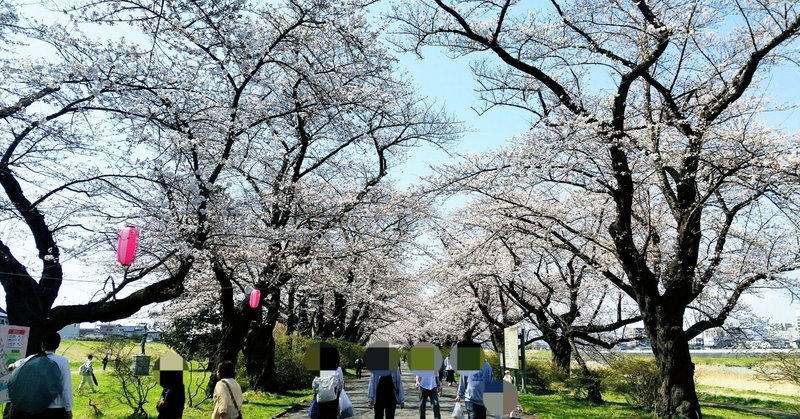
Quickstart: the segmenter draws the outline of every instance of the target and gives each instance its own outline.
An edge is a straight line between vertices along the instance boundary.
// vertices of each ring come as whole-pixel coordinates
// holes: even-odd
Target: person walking
[[[453,386],[451,385],[455,384],[454,368],[450,361],[449,356],[447,356],[444,361],[444,365],[446,374],[446,381],[448,384],[448,386]]]
[[[345,388],[345,383],[343,371],[341,367],[342,366],[338,366],[336,370],[335,369],[335,373],[338,377],[342,386],[342,390],[346,389]]]
[[[315,378],[312,383],[312,387],[315,393],[316,407],[319,419],[336,419],[339,415],[339,396],[343,388],[344,384],[339,375],[336,371],[328,371],[326,375],[322,375]]]
[[[216,375],[218,380],[213,391],[213,398],[214,406],[212,412],[211,419],[237,419],[241,414],[241,410],[243,402],[243,396],[241,388],[235,378],[235,367],[233,363],[229,361],[223,361],[217,365]]]
[[[486,419],[487,413],[483,398],[485,389],[493,380],[493,375],[491,367],[487,361],[484,361],[482,369],[472,374],[466,375],[462,374],[459,381],[458,392],[455,401],[458,402],[463,399],[464,400],[469,419]]]
[[[59,346],[62,339],[58,333],[53,332],[45,335],[42,339],[42,349],[48,359],[56,364],[60,373],[60,377],[47,377],[48,380],[60,381],[61,392],[53,398],[46,392],[39,393],[42,397],[46,397],[50,402],[46,409],[42,412],[37,414],[21,414],[27,419],[71,419],[73,405],[72,382],[69,360],[65,357],[55,353]],[[33,355],[20,360],[8,366],[9,372],[22,367],[31,359],[38,355]],[[18,413],[12,413],[12,417],[17,417]],[[40,377],[37,382],[43,381]],[[9,386],[9,395],[12,389]]]
[[[83,364],[79,368],[79,375],[81,376],[81,380],[78,387],[78,392],[83,388],[84,384],[88,383],[88,386],[92,393],[96,393],[97,392],[93,378],[93,355],[89,354],[87,358]]]
[[[434,373],[423,376],[417,376],[416,381],[416,386],[419,390],[420,394],[419,417],[421,419],[426,419],[427,401],[429,398],[430,400],[435,419],[441,419],[439,397],[439,392],[441,388],[441,382],[438,376]]]
[[[183,371],[160,371],[160,384],[163,388],[162,393],[156,407],[158,411],[157,419],[181,419],[183,413],[185,401],[185,388],[183,384]]]
[[[109,358],[108,354],[105,354],[104,359],[103,357],[102,362],[103,369],[105,372],[108,362],[109,362]]]
[[[511,374],[510,370],[505,370],[505,374],[503,378],[503,381],[513,384],[515,384],[515,377],[511,375]]]
[[[440,383],[442,383],[444,382],[445,374],[445,365],[444,360],[443,360],[438,371],[438,378]]]
[[[401,408],[404,408],[404,393],[399,366],[397,369],[389,371],[384,375],[380,376],[374,373],[371,375],[368,387],[368,404],[370,409],[374,409],[374,419],[394,419],[397,406],[399,404]]]
[[[356,376],[357,380],[362,378],[362,370],[364,365],[364,361],[359,357],[360,358],[357,358],[355,362]]]

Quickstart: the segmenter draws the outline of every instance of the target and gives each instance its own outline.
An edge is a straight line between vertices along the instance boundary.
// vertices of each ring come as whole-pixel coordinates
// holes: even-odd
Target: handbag
[[[349,418],[354,416],[354,409],[351,401],[345,391],[346,390],[341,390],[339,398],[339,418]]]
[[[464,419],[464,414],[460,403],[456,402],[451,417],[459,419]]]
[[[243,419],[243,418],[240,406],[239,407],[230,387],[225,381],[221,381],[226,387],[228,391],[232,401],[238,412],[238,414],[237,419]]]

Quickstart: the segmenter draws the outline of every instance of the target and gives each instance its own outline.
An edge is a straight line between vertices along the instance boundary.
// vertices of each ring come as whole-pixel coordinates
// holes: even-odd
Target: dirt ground
[[[777,383],[758,380],[755,371],[744,367],[734,367],[707,365],[696,365],[696,382],[701,385],[730,388],[734,390],[749,391],[756,391],[766,393],[771,393],[789,396],[797,396],[800,392],[800,387],[798,386],[786,383]]]

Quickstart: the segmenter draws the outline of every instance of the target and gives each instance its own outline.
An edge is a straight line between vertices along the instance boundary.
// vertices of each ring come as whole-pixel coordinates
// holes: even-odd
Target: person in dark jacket
[[[355,362],[356,376],[357,380],[362,378],[362,371],[364,366],[364,362],[360,357],[358,358],[357,358]]]
[[[385,375],[381,376],[375,373],[371,374],[368,389],[368,399],[369,407],[374,410],[374,419],[394,419],[398,403],[402,409],[404,406],[404,394],[403,385],[400,374],[400,368],[397,369],[389,371]]]
[[[160,371],[160,384],[163,389],[160,399],[157,403],[158,419],[181,419],[183,414],[185,399],[185,389],[183,383],[183,371]]]

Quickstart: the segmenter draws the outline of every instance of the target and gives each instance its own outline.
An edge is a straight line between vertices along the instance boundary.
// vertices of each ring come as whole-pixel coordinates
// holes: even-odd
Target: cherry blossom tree
[[[10,323],[31,327],[28,352],[38,351],[41,335],[72,323],[102,320],[108,321],[130,316],[147,304],[169,300],[182,293],[182,283],[194,260],[192,252],[173,247],[153,245],[152,237],[145,236],[138,262],[124,272],[112,265],[116,227],[139,216],[146,217],[149,202],[160,208],[170,187],[141,174],[120,151],[126,149],[125,142],[110,135],[100,122],[107,113],[99,109],[108,97],[139,89],[126,82],[143,74],[139,53],[122,42],[101,43],[88,39],[75,29],[56,24],[45,25],[22,18],[10,4],[2,3],[3,62],[2,117],[3,154],[0,160],[0,185],[3,191],[4,238],[0,244],[0,282],[5,290]],[[64,261],[94,258],[105,273],[112,272],[106,285],[88,303],[54,306],[65,280]],[[26,47],[54,51],[52,58],[31,58],[24,53]],[[35,257],[28,257],[30,247],[35,248]],[[113,282],[114,275],[123,279]],[[156,191],[141,194],[141,190]],[[93,285],[103,286],[102,280]]]
[[[440,232],[440,239],[447,244],[447,259],[435,262],[439,266],[456,266],[461,275],[451,271],[443,275],[455,287],[460,286],[475,296],[477,307],[491,331],[491,339],[496,349],[503,350],[503,328],[522,322],[534,327],[540,333],[527,341],[544,340],[551,349],[553,364],[569,375],[572,358],[580,356],[572,351],[575,345],[590,345],[611,348],[625,339],[612,332],[641,320],[629,300],[625,301],[622,295],[600,277],[595,270],[573,254],[542,241],[529,231],[514,223],[509,223],[502,210],[491,200],[477,200],[451,215],[453,226]]]
[[[722,3],[710,0],[621,2],[555,1],[534,10],[522,10],[519,2],[421,0],[395,7],[400,45],[417,52],[429,45],[446,47],[454,56],[485,52],[492,57],[473,65],[486,106],[506,105],[528,110],[536,119],[531,131],[519,138],[516,147],[480,161],[470,162],[452,173],[452,182],[480,187],[492,198],[507,204],[506,216],[553,241],[602,273],[606,280],[636,301],[650,340],[662,380],[657,410],[660,417],[702,417],[693,381],[694,372],[687,341],[706,329],[722,325],[743,294],[765,287],[785,287],[788,281],[785,273],[798,268],[797,227],[797,148],[785,134],[758,121],[767,107],[760,82],[778,63],[796,61],[800,5],[791,1]],[[606,253],[596,257],[582,251],[589,242]],[[702,320],[686,323],[687,311],[701,313]]]
[[[261,5],[249,2],[172,2],[153,6],[150,2],[104,1],[76,9],[84,19],[105,24],[120,23],[134,25],[152,42],[147,56],[153,71],[137,83],[138,92],[119,98],[118,120],[141,137],[140,147],[156,157],[155,178],[177,186],[178,204],[170,206],[164,220],[177,234],[168,240],[177,240],[187,228],[200,228],[196,260],[205,270],[191,275],[186,285],[199,291],[217,293],[222,306],[224,336],[216,358],[234,360],[242,349],[252,387],[268,389],[274,388],[274,329],[283,312],[286,288],[312,276],[303,273],[313,268],[348,277],[364,259],[344,270],[321,263],[326,247],[357,231],[351,217],[370,218],[391,200],[391,190],[381,186],[389,170],[402,159],[407,148],[426,142],[438,145],[451,140],[457,130],[444,115],[416,95],[405,81],[393,75],[393,59],[377,41],[376,29],[367,24],[363,10],[370,2],[287,1]],[[249,308],[242,297],[249,287],[262,291],[262,306]],[[377,233],[390,242],[393,229]],[[391,263],[374,266],[391,270],[396,268]],[[397,260],[397,250],[384,253]]]

